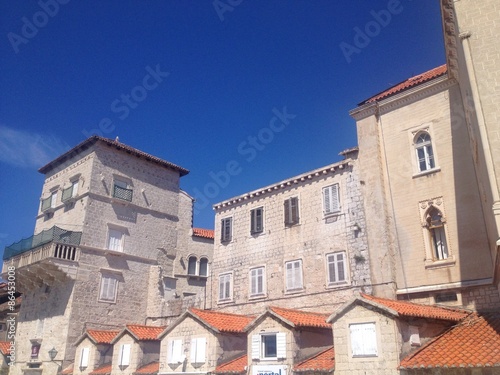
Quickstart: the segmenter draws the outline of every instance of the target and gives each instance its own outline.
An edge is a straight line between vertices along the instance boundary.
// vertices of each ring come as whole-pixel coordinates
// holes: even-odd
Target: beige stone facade
[[[351,298],[353,290],[370,289],[369,257],[366,240],[366,226],[359,186],[356,150],[352,150],[343,161],[330,165],[222,202],[216,205],[214,258],[211,270],[211,298],[207,307],[238,313],[260,313],[269,305],[316,310],[328,309]]]

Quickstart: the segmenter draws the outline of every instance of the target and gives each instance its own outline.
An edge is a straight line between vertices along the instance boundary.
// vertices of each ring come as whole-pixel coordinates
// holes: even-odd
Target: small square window
[[[263,219],[264,211],[263,207],[262,207],[251,210],[251,234],[255,234],[263,232]]]

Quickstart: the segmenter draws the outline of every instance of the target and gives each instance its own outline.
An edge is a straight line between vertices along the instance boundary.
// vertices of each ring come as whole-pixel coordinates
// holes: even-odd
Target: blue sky
[[[0,87],[0,169],[1,183],[0,248],[32,235],[44,178],[36,169],[95,132],[111,139],[119,135],[120,141],[189,169],[191,173],[181,179],[181,188],[198,199],[194,226],[213,228],[213,203],[340,160],[339,151],[356,145],[355,121],[347,114],[360,101],[409,77],[443,64],[445,60],[438,0],[366,0],[266,1],[262,0],[108,1],[43,0],[0,3]]]

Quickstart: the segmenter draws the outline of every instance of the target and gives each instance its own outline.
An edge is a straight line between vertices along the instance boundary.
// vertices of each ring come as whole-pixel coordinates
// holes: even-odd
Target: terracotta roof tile
[[[443,75],[447,73],[447,68],[446,64],[430,70],[426,72],[410,78],[400,83],[395,85],[388,89],[382,92],[377,94],[370,98],[358,104],[360,105],[378,101],[418,85]]]
[[[255,317],[251,316],[240,315],[199,309],[191,308],[190,311],[200,319],[209,325],[215,328],[221,332],[243,333],[245,328],[249,323],[255,319]]]
[[[214,230],[199,228],[193,228],[193,236],[201,237],[210,239],[214,239]]]
[[[88,148],[95,143],[99,141],[104,143],[109,146],[121,151],[128,153],[137,157],[142,158],[147,161],[155,163],[161,166],[169,168],[178,171],[181,177],[189,173],[187,169],[181,167],[152,155],[144,152],[115,140],[110,139],[95,135],[93,135],[68,151],[39,169],[39,172],[45,174],[58,165],[62,163],[78,153]]]
[[[323,314],[311,312],[307,312],[293,309],[288,309],[276,307],[270,307],[270,310],[276,314],[289,321],[296,327],[310,327],[325,328],[330,329],[332,328],[331,324],[327,323],[328,314]]]
[[[110,375],[112,370],[112,366],[109,362],[109,364],[105,364],[97,368],[88,374],[91,375]]]
[[[226,363],[220,365],[216,367],[215,372],[217,374],[239,374],[246,373],[246,367],[248,364],[248,358],[246,354],[234,359]]]
[[[159,371],[159,362],[154,362],[150,363],[141,367],[134,372],[134,375],[136,374],[147,375],[157,374]]]
[[[126,326],[127,330],[135,336],[139,340],[143,341],[147,341],[158,340],[159,334],[165,330],[166,326],[160,327],[155,326],[137,325],[130,324]]]
[[[452,321],[458,322],[468,316],[470,313],[463,310],[418,304],[405,301],[394,300],[376,297],[365,294],[360,294],[364,298],[373,301],[397,311],[400,316],[425,318]]]
[[[334,348],[333,346],[299,363],[294,366],[293,371],[299,372],[310,371],[332,372],[335,367],[335,355]]]
[[[472,314],[457,325],[431,341],[416,352],[403,359],[399,367],[407,369],[424,367],[429,368],[452,367],[500,367],[500,313]]]
[[[3,355],[7,355],[6,356],[10,354],[10,342],[2,341],[0,341],[0,351]]]
[[[97,344],[111,344],[111,342],[116,336],[119,332],[120,331],[108,330],[95,330],[89,329],[88,328],[87,333]]]

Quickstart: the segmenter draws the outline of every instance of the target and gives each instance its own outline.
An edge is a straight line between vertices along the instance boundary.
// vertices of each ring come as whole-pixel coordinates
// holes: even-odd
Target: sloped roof
[[[435,368],[474,367],[500,367],[500,313],[472,314],[457,325],[428,343],[418,350],[405,358],[401,361],[400,368],[404,369]]]
[[[335,367],[335,355],[334,346],[322,351],[315,355],[295,365],[293,369],[294,372],[304,372],[308,371],[321,372],[332,372]]]
[[[10,342],[4,341],[0,341],[0,352],[4,355],[6,356],[10,354]]]
[[[105,364],[97,368],[88,374],[91,375],[110,375],[112,370],[112,366],[111,363],[107,363],[109,364]]]
[[[92,340],[95,344],[111,344],[112,341],[116,336],[119,332],[118,330],[98,330],[88,329],[86,332],[87,334]]]
[[[68,151],[39,169],[39,172],[45,174],[55,167],[69,159],[73,156],[87,149],[97,142],[102,142],[107,145],[116,149],[135,156],[142,159],[179,172],[180,176],[184,176],[190,172],[186,169],[159,158],[122,143],[116,139],[114,140],[95,135],[93,135]]]
[[[386,98],[426,82],[443,75],[447,74],[447,68],[446,64],[440,66],[423,73],[407,79],[406,80],[395,85],[363,101],[358,105],[375,102]]]
[[[137,340],[142,341],[151,341],[158,340],[158,335],[164,331],[166,327],[164,326],[159,327],[155,326],[137,325],[130,324],[126,326],[126,330],[132,334]]]
[[[201,237],[210,239],[214,239],[214,230],[199,228],[193,228],[193,236]]]
[[[188,311],[198,318],[198,319],[211,328],[217,330],[215,331],[230,333],[243,333],[247,325],[254,320],[255,316],[250,316],[226,313],[214,311],[192,308]]]
[[[217,374],[239,374],[246,373],[246,367],[248,363],[248,359],[247,354],[236,358],[226,363],[218,365],[214,372]]]
[[[133,374],[150,375],[157,374],[159,371],[159,362],[155,361],[157,362],[152,362],[148,364],[143,366],[136,370]]]
[[[457,322],[463,319],[471,313],[463,310],[440,307],[420,304],[404,301],[387,299],[373,296],[361,293],[361,297],[387,307],[397,312],[399,316],[414,317],[435,319],[453,321]]]
[[[290,309],[277,307],[269,307],[269,311],[270,311],[279,317],[293,327],[304,327],[323,328],[332,329],[331,324],[327,323],[328,314],[324,314],[312,312],[308,312],[294,309]]]

